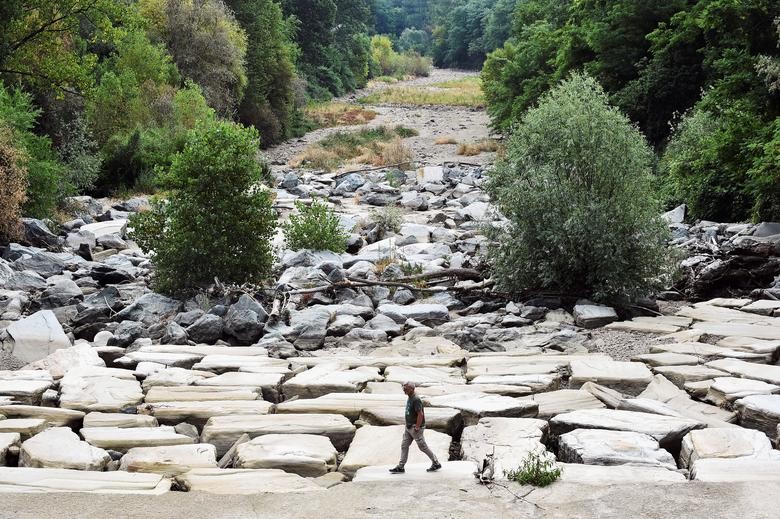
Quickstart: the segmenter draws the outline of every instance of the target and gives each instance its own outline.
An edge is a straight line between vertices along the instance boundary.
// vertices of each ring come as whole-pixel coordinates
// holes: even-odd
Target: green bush
[[[18,90],[9,90],[0,83],[0,126],[4,126],[10,130],[15,148],[19,150],[18,166],[28,171],[25,181],[26,189],[26,200],[23,207],[23,215],[41,218],[51,216],[58,202],[65,193],[65,168],[53,148],[49,137],[35,135],[32,130],[41,111],[32,105],[31,96]]]
[[[644,295],[657,285],[667,263],[665,249],[668,232],[659,217],[660,207],[653,192],[651,171],[652,153],[640,132],[616,109],[609,106],[605,94],[597,82],[588,76],[574,75],[544,97],[538,106],[525,114],[510,139],[505,156],[490,175],[488,189],[499,209],[508,219],[507,225],[496,232],[496,242],[490,252],[495,277],[499,284],[512,292],[553,291],[603,300]]]
[[[211,283],[215,277],[224,282],[257,282],[271,270],[273,258],[270,242],[276,225],[276,217],[268,192],[259,188],[262,172],[256,158],[259,142],[256,130],[227,122],[202,122],[188,133],[184,150],[175,155],[171,167],[164,179],[171,191],[167,205],[157,204],[151,212],[140,215],[131,221],[132,235],[146,251],[154,251],[155,281],[159,290],[170,293],[182,292]]]
[[[560,477],[562,471],[550,457],[545,453],[540,454],[531,451],[523,462],[521,466],[516,469],[506,472],[505,475],[509,480],[522,484],[529,484],[534,486],[543,487],[550,485]]]
[[[316,250],[327,250],[338,253],[343,253],[346,249],[348,234],[341,228],[340,221],[335,212],[324,203],[315,199],[309,206],[299,202],[294,203],[298,212],[290,215],[289,221],[283,224],[284,234],[288,248],[298,251],[303,249]]]

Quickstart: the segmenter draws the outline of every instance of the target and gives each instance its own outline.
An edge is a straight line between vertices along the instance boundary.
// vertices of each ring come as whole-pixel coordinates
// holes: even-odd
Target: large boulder
[[[558,440],[560,460],[571,463],[582,463],[592,465],[621,465],[626,464],[659,466],[672,470],[677,468],[674,459],[670,453],[660,447],[656,439],[646,434],[628,431],[612,431],[581,429],[577,429],[560,436]]]
[[[26,245],[54,250],[58,249],[61,245],[61,239],[50,231],[46,224],[40,220],[32,218],[22,218],[23,232],[21,243]]]
[[[225,317],[224,328],[224,332],[237,341],[242,344],[251,344],[257,341],[262,334],[263,326],[269,316],[261,305],[252,297],[247,294],[243,294],[235,304],[231,305]]]
[[[117,321],[127,320],[140,322],[147,326],[163,322],[177,313],[180,305],[179,301],[164,296],[156,293],[147,293],[142,296],[132,304],[118,313],[116,317]]]
[[[217,342],[222,335],[224,324],[222,320],[219,316],[212,314],[204,314],[187,327],[186,331],[189,338],[196,343],[201,344],[213,344]]]
[[[299,311],[291,312],[290,321],[290,325],[292,329],[292,334],[287,338],[294,339],[293,343],[297,349],[304,350],[314,350],[321,347],[327,332],[327,327],[333,317],[333,313],[329,308],[322,306],[312,306]]]
[[[331,441],[327,437],[308,434],[270,434],[260,436],[238,446],[234,464],[236,468],[248,468],[257,469],[264,468],[279,469],[306,477],[317,477],[334,470],[337,462],[337,452]]]
[[[27,363],[38,361],[44,358],[56,350],[70,347],[71,343],[52,310],[41,310],[24,319],[12,323],[6,330],[11,340],[10,348],[14,356]]]

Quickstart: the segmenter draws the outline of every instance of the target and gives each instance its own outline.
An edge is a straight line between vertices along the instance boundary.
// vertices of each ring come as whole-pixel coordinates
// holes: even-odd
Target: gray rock
[[[46,280],[39,274],[31,270],[18,271],[12,268],[10,264],[5,260],[0,257],[0,288],[8,290],[19,290],[25,292],[32,292],[46,287]]]
[[[110,346],[117,346],[125,348],[131,345],[138,338],[146,337],[148,334],[145,326],[139,322],[126,320],[128,321],[121,321],[118,326],[113,332],[113,336],[109,339],[107,344]]]
[[[97,238],[97,244],[101,246],[106,249],[110,249],[123,250],[128,248],[127,243],[122,238],[115,234],[109,234]]]
[[[683,223],[686,215],[687,207],[684,203],[675,208],[661,215],[661,218],[669,224],[679,224]]]
[[[334,190],[334,194],[338,195],[342,195],[355,192],[359,188],[364,185],[366,181],[364,177],[356,173],[351,173],[342,178]]]
[[[396,290],[392,297],[392,301],[397,304],[402,305],[407,305],[415,301],[415,297],[409,289],[403,288]]]
[[[221,338],[224,326],[222,319],[217,315],[209,313],[202,316],[196,320],[193,324],[186,328],[186,331],[191,340],[196,343],[213,344]]]
[[[672,470],[676,470],[676,462],[670,453],[660,447],[656,439],[646,434],[628,431],[593,430],[589,429],[577,429],[560,436],[558,440],[559,450],[559,460],[571,463],[582,463],[590,465],[621,465],[626,464],[659,466]]]
[[[328,327],[327,334],[333,336],[342,336],[357,328],[361,328],[365,325],[365,321],[362,317],[353,315],[338,315]]]
[[[394,204],[400,197],[399,196],[387,193],[379,193],[373,192],[362,196],[360,200],[362,204],[363,203],[374,206],[385,206]]]
[[[440,324],[449,320],[449,312],[446,306],[439,304],[427,304],[420,303],[409,305],[383,304],[378,307],[378,312],[388,316],[396,322],[400,324],[411,318],[427,325],[434,324]]]
[[[386,315],[380,314],[369,321],[366,325],[367,328],[373,330],[379,330],[385,332],[388,336],[393,337],[401,335],[402,331],[402,324],[398,324],[391,318]]]
[[[226,334],[243,344],[253,344],[261,336],[264,324],[269,316],[262,306],[253,298],[247,294],[243,294],[236,303],[232,305],[225,316],[224,331]]]
[[[289,190],[296,188],[300,182],[298,176],[294,173],[288,172],[280,183],[280,187],[284,189]]]
[[[197,309],[186,311],[187,312],[181,312],[175,316],[173,320],[178,324],[185,328],[190,326],[200,318],[204,314],[203,310]]]
[[[293,331],[291,335],[294,339],[293,343],[297,349],[306,351],[318,349],[322,346],[327,332],[327,328],[333,315],[330,310],[322,306],[313,306],[300,311],[291,312],[290,321],[290,326]]]
[[[94,248],[97,244],[95,235],[89,231],[83,230],[79,230],[74,232],[69,233],[66,239],[67,246],[77,250],[82,244],[86,244],[89,248]]]
[[[174,430],[176,433],[191,437],[197,442],[199,441],[199,436],[198,429],[194,425],[184,422],[174,425]]]
[[[338,345],[341,346],[346,346],[351,344],[374,343],[378,345],[382,345],[382,343],[387,343],[388,338],[386,332],[379,330],[371,330],[363,328],[356,328],[349,332],[339,340]]]
[[[544,307],[532,306],[523,306],[520,312],[520,316],[524,318],[529,320],[536,321],[544,318],[548,310]]]
[[[339,269],[342,265],[342,259],[338,254],[328,251],[314,251],[305,249],[298,251],[290,251],[285,254],[282,259],[282,264],[285,268],[296,267],[314,267],[326,263],[335,264]]]
[[[426,211],[428,208],[428,204],[427,197],[422,194],[410,191],[402,193],[400,201],[400,205],[406,208],[418,211]]]
[[[104,211],[103,205],[90,196],[77,196],[75,197],[68,197],[65,201],[68,206],[74,207],[79,216],[95,217],[103,213]]]
[[[165,332],[160,340],[162,344],[184,345],[188,344],[188,337],[187,333],[182,326],[175,322],[170,322],[166,325]]]
[[[58,249],[61,245],[61,239],[50,231],[46,224],[40,220],[32,218],[22,218],[23,232],[22,244],[50,249]]]
[[[181,302],[156,293],[147,293],[141,297],[132,304],[117,314],[117,320],[127,320],[138,321],[148,326],[166,320],[177,312]]]
[[[41,297],[41,304],[43,308],[53,308],[75,304],[83,298],[83,293],[80,287],[73,281],[69,279],[63,278],[57,280],[54,284],[48,287],[43,293]]]
[[[59,322],[51,310],[42,310],[11,324],[5,331],[12,340],[11,351],[15,357],[27,363],[31,363],[44,358],[58,349],[71,347],[71,342],[65,334]]]
[[[617,314],[613,308],[605,306],[593,304],[589,302],[578,302],[573,311],[575,322],[578,326],[585,328],[597,328],[618,320]]]
[[[151,207],[148,198],[144,197],[134,197],[114,205],[113,208],[119,211],[130,212],[138,212],[146,210]]]
[[[768,237],[778,235],[780,235],[780,222],[762,222],[757,224],[755,229],[752,236],[761,237]]]
[[[61,274],[66,269],[66,265],[65,261],[53,253],[42,251],[36,251],[31,254],[23,256],[13,262],[12,267],[18,271],[31,270],[45,278]]]

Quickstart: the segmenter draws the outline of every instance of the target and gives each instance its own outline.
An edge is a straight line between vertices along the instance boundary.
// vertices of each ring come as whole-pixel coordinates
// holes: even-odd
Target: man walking
[[[417,443],[419,449],[431,459],[432,464],[426,471],[433,472],[440,469],[441,465],[434,454],[427,445],[424,437],[425,419],[422,401],[415,393],[415,385],[411,382],[407,382],[403,384],[403,391],[408,397],[405,410],[405,429],[401,447],[401,457],[397,466],[389,470],[392,474],[401,474],[405,472],[405,465],[408,458],[409,448],[413,440]]]

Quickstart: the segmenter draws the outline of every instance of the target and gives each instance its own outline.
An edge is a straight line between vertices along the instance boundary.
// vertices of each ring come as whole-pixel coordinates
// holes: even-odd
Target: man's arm
[[[422,406],[420,406],[417,415],[415,427],[415,431],[419,431],[422,424],[424,420],[424,411]]]

